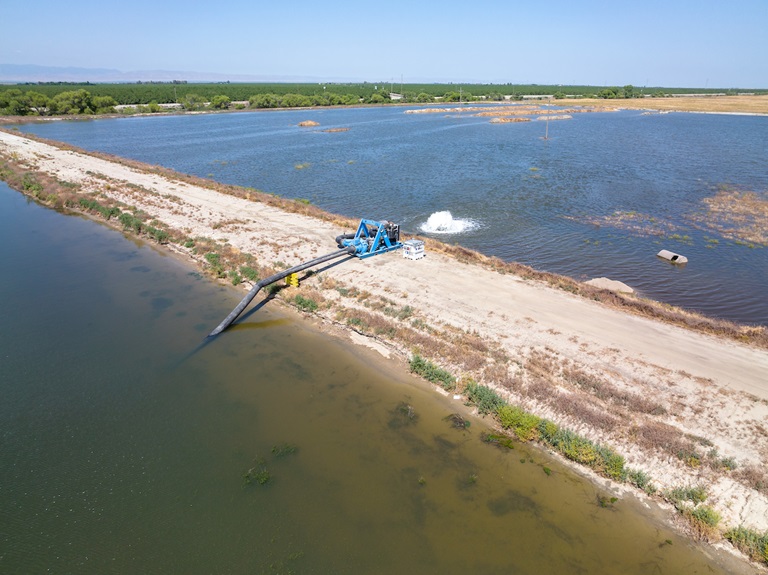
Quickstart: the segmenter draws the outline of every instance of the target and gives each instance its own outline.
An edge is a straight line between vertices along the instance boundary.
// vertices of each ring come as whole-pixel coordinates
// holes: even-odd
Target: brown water
[[[0,185],[0,295],[6,303],[0,341],[0,573],[446,573],[533,573],[648,574],[728,573],[740,568],[683,539],[631,498],[622,497],[606,509],[598,504],[598,496],[611,497],[611,491],[584,479],[534,447],[523,445],[503,451],[479,441],[486,422],[472,417],[469,429],[455,430],[445,417],[464,408],[416,379],[341,340],[319,334],[272,303],[206,346],[204,336],[234,306],[241,293],[215,286],[175,260],[83,219],[63,216],[28,203],[20,195]],[[244,476],[250,469],[269,471],[268,483],[245,485]],[[288,444],[296,451],[281,455],[272,449]]]

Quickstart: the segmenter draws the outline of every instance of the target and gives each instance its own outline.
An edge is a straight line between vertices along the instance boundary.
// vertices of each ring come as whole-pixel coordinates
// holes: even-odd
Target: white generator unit
[[[402,243],[402,250],[403,258],[414,260],[417,260],[425,257],[424,241],[411,239]]]

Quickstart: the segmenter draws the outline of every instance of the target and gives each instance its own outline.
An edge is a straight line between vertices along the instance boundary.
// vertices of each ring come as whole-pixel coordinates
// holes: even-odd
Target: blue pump
[[[257,282],[249,292],[228,316],[209,334],[209,338],[216,336],[232,324],[262,288],[287,277],[325,262],[344,257],[351,259],[352,255],[362,259],[401,248],[403,244],[399,241],[400,232],[399,225],[388,221],[378,221],[362,219],[355,233],[342,234],[335,238],[339,249],[335,251],[284,270]]]
[[[402,248],[402,243],[399,238],[400,234],[399,225],[385,220],[379,221],[361,219],[359,226],[354,234],[343,234],[337,237],[336,241],[339,248],[354,248],[354,255],[361,259]]]

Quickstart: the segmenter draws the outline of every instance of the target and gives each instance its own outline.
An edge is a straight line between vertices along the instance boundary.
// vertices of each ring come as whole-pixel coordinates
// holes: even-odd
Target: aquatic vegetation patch
[[[467,475],[459,477],[457,484],[460,490],[465,490],[476,486],[479,478],[477,474],[472,472]]]
[[[254,465],[244,474],[243,478],[245,486],[252,485],[265,485],[271,481],[272,477],[264,459],[259,457],[254,460]]]
[[[689,216],[690,220],[703,229],[716,232],[726,238],[733,240],[742,245],[753,245],[768,246],[768,191],[761,192],[738,190],[725,187],[718,191],[715,195],[702,200],[702,210]]]
[[[295,444],[285,443],[281,443],[272,447],[271,452],[273,456],[279,458],[284,457],[289,455],[293,455],[297,453],[299,448]]]
[[[391,429],[396,429],[416,424],[419,420],[419,416],[414,409],[413,406],[404,401],[397,404],[397,405],[391,412],[391,416],[388,425]]]
[[[533,499],[515,491],[510,490],[503,496],[489,500],[487,504],[488,509],[496,516],[501,516],[513,513],[529,513],[534,515],[538,515],[540,511],[540,506]]]
[[[458,430],[465,430],[469,428],[472,423],[457,413],[453,413],[442,419],[449,422],[451,427]]]
[[[568,220],[584,224],[621,230],[642,237],[667,237],[682,236],[679,232],[683,231],[682,227],[670,221],[658,218],[654,216],[635,211],[616,211],[611,214],[603,215],[563,216]]]
[[[599,494],[596,497],[597,505],[601,508],[614,508],[614,504],[618,501],[618,497],[613,496],[610,497]]]
[[[494,445],[502,449],[515,449],[514,443],[512,439],[505,435],[483,432],[480,437],[482,442],[489,444]]]

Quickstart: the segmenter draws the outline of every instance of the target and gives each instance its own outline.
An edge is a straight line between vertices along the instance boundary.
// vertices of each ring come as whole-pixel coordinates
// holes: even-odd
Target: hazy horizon
[[[643,3],[608,4],[594,0],[577,3],[555,0],[540,5],[479,1],[469,4],[448,0],[436,6],[393,0],[381,6],[341,0],[320,3],[297,0],[289,6],[235,0],[223,7],[209,7],[204,12],[178,0],[160,3],[139,0],[118,10],[105,10],[87,0],[74,0],[64,3],[42,0],[33,11],[22,3],[8,3],[3,14],[6,25],[0,38],[0,60],[8,65],[113,70],[120,74],[157,71],[215,80],[251,78],[318,81],[366,81],[404,83],[465,83],[621,86],[625,85],[715,88],[768,88],[768,1],[746,0],[737,3],[649,0]]]

